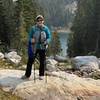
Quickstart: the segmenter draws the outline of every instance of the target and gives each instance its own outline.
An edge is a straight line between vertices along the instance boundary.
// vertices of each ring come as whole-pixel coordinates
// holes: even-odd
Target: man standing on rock
[[[36,25],[32,26],[31,30],[30,31],[29,37],[28,52],[28,59],[26,71],[24,76],[22,76],[22,79],[26,79],[30,77],[32,68],[32,64],[33,64],[35,59],[37,55],[38,53],[39,55],[39,60],[40,64],[39,69],[39,79],[43,79],[44,78],[45,64],[46,57],[45,53],[46,55],[46,51],[49,41],[50,43],[51,35],[51,34],[47,26],[44,25],[44,17],[42,15],[38,15],[36,18]]]

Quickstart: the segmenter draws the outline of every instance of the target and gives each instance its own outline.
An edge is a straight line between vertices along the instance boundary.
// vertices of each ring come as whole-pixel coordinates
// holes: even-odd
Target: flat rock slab
[[[69,74],[61,71],[57,72],[52,72],[50,76],[50,73],[49,76],[45,77],[44,80],[39,80],[38,77],[38,69],[36,72],[36,78],[37,78],[35,82],[34,81],[34,75],[33,71],[30,80],[22,80],[21,77],[26,72],[19,70],[11,70],[7,69],[5,70],[0,70],[0,85],[3,90],[8,92],[12,92],[14,94],[23,98],[23,99],[30,100],[100,100],[100,80],[96,80],[88,78],[81,78],[73,74]]]

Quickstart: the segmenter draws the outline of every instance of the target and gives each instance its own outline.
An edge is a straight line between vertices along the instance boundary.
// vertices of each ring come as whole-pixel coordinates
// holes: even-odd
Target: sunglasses
[[[37,22],[44,21],[42,20],[37,20]]]

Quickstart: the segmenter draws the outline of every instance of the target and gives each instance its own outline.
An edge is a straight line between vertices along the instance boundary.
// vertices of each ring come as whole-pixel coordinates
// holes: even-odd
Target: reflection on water
[[[67,45],[68,33],[58,33],[60,40],[62,50],[61,55],[63,56],[67,56],[67,50],[68,46]]]

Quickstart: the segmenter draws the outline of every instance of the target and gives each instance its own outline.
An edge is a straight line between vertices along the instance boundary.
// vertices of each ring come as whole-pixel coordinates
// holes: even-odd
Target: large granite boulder
[[[68,62],[69,59],[65,57],[57,55],[55,55],[54,59],[59,62]]]
[[[5,56],[6,59],[14,63],[15,64],[19,64],[21,60],[21,56],[18,55],[17,52],[13,51],[12,52],[6,53]]]
[[[4,58],[4,54],[0,52],[0,59],[3,59]]]
[[[19,70],[0,70],[0,86],[4,91],[11,92],[16,95],[21,97],[26,100],[100,100],[100,80],[96,80],[88,78],[89,79],[81,78],[73,74],[69,74],[65,72],[61,72],[63,71],[49,73],[47,77],[46,76],[44,80],[39,80],[38,77],[34,83],[34,75],[33,71],[32,74],[30,78],[30,80],[23,80],[19,78],[26,72]],[[36,76],[38,75],[38,71],[36,71]],[[48,81],[45,81],[46,80]]]
[[[46,69],[49,71],[56,71],[57,69],[56,65],[57,65],[58,62],[55,60],[51,58],[47,58],[46,63]]]
[[[79,56],[72,58],[72,60],[71,60],[73,68],[76,69],[83,71],[91,72],[92,71],[100,69],[99,68],[99,61],[97,57],[93,56]]]

